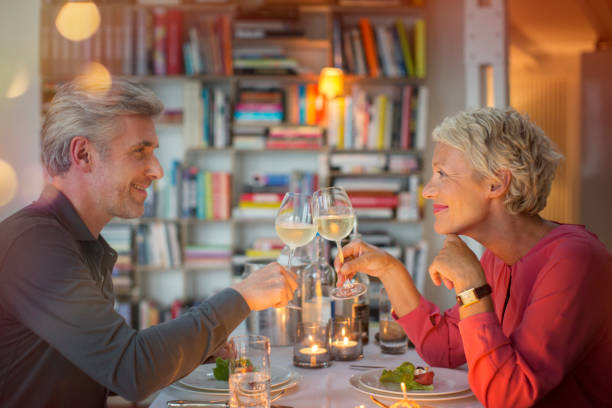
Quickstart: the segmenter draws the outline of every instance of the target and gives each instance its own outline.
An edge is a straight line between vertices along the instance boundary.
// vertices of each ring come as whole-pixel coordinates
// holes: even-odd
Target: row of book
[[[317,104],[318,93],[316,83],[302,83],[290,84],[284,87],[263,84],[259,86],[253,85],[239,88],[236,92],[234,106],[230,100],[229,90],[223,86],[204,86],[202,82],[193,80],[184,82],[183,134],[185,148],[208,147],[222,148],[233,144],[237,147],[254,148],[317,148],[323,145],[321,128],[303,127],[294,128],[279,126],[283,124],[316,126],[322,122],[324,112],[323,107]],[[292,144],[279,143],[288,134],[302,133],[300,143],[292,137]]]
[[[369,18],[365,17],[359,19],[356,26],[343,27],[340,19],[335,19],[333,29],[333,42],[334,64],[337,68],[342,68],[348,73],[359,75],[367,75],[373,77],[409,77],[424,78],[426,74],[426,60],[425,49],[426,45],[425,28],[425,20],[420,18],[408,22],[401,19],[395,20],[392,24],[380,22],[373,24]]]
[[[186,149],[192,147],[209,147],[222,148],[231,145],[230,128],[230,104],[228,91],[222,86],[205,86],[199,81],[184,81],[183,127],[184,145]]]
[[[392,88],[369,92],[358,86],[354,87],[351,95],[337,98],[329,102],[328,113],[327,140],[328,145],[341,149],[387,149],[391,148],[424,150],[426,144],[427,132],[427,118],[429,98],[428,88],[424,86],[419,87],[407,85],[400,89]]]
[[[421,198],[421,186],[419,177],[416,173],[407,177],[399,176],[375,177],[371,176],[342,176],[333,178],[332,185],[344,187],[349,196],[357,218],[394,219],[402,221],[416,221],[422,218],[424,202]]]
[[[144,216],[149,217],[157,217],[169,219],[186,218],[225,220],[231,218],[232,186],[232,175],[228,172],[203,170],[195,166],[184,166],[180,161],[174,161],[172,170],[168,182],[163,188],[155,181],[149,189],[145,205]]]
[[[239,199],[238,206],[233,209],[232,214],[233,218],[262,218],[273,219],[276,215],[285,193],[289,191],[308,194],[311,194],[318,189],[319,181],[317,173],[300,171],[293,171],[289,173],[257,173],[252,175],[246,184],[242,185]]]
[[[403,173],[407,174],[419,171],[421,166],[419,156],[414,152],[410,152],[394,154],[376,153],[343,153],[335,152],[330,154],[329,159],[329,165],[331,169],[346,174],[378,174],[384,172],[399,173]]]
[[[140,224],[136,230],[136,235],[135,239],[137,256],[136,257],[138,265],[150,265],[158,267],[177,268],[182,265],[182,256],[178,228],[176,224],[171,222],[161,222],[157,221],[144,224]]]
[[[199,244],[190,244],[185,246],[184,255],[184,267],[195,268],[201,267],[206,268],[218,267],[221,268],[227,268],[231,264],[232,258],[232,249],[230,245],[216,244],[201,245]]]
[[[44,77],[66,77],[81,73],[90,62],[95,61],[104,65],[111,73],[126,75],[149,72],[148,59],[146,44],[146,36],[141,35],[139,24],[146,22],[146,15],[143,10],[135,14],[132,8],[121,5],[102,5],[98,7],[100,14],[100,26],[93,36],[83,41],[72,41],[62,36],[56,28],[55,23],[56,17],[64,4],[60,3],[51,4],[45,3],[41,9],[40,45],[41,65],[41,72]]]

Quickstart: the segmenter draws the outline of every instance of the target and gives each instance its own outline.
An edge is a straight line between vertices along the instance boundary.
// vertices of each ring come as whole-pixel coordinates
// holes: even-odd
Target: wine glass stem
[[[288,258],[288,264],[287,269],[290,270],[291,268],[292,260],[294,249],[293,247],[290,247]]]
[[[340,267],[342,266],[344,262],[344,258],[342,248],[340,241],[336,241],[337,246],[338,250],[338,254],[340,262]],[[343,286],[345,288],[350,288],[353,286],[351,280],[349,279],[345,279]]]

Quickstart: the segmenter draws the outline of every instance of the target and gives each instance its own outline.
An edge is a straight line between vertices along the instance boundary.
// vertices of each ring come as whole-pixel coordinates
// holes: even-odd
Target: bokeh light
[[[70,40],[75,41],[82,41],[92,36],[98,30],[100,23],[100,14],[97,6],[92,2],[68,2],[62,8],[58,14],[55,23],[57,29],[61,35]]]
[[[76,78],[76,82],[78,87],[89,92],[96,93],[104,93],[108,91],[112,83],[111,75],[104,65],[97,62],[92,62],[87,64],[83,74]]]
[[[6,97],[12,99],[16,98],[24,94],[27,90],[30,82],[29,77],[26,67],[24,63],[20,64],[11,81],[9,85],[6,93]]]
[[[25,163],[20,169],[19,180],[20,186],[18,194],[18,197],[21,202],[29,202],[35,200],[39,196],[45,181],[45,176],[41,163],[36,161]]]
[[[0,159],[0,206],[3,206],[10,202],[14,197],[17,191],[18,185],[17,175],[15,171],[11,165],[4,160]]]

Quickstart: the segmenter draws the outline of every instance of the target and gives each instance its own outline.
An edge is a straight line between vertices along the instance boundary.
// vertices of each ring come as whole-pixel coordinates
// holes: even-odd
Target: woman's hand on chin
[[[455,288],[456,292],[458,293],[471,288],[480,286],[486,283],[486,279],[481,265],[478,259],[472,250],[456,234],[448,234],[440,251],[436,256],[429,268],[429,274],[434,284],[438,286],[444,283],[448,289]]]

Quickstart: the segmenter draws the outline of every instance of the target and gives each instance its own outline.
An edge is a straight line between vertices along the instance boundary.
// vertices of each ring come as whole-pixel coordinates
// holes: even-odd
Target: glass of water
[[[406,352],[408,343],[408,338],[400,324],[395,321],[392,315],[392,306],[384,287],[382,287],[380,291],[379,304],[379,337],[381,349],[381,352],[385,354],[402,354]]]
[[[270,373],[270,341],[268,337],[259,335],[233,336],[228,342],[231,356],[229,360],[229,372],[230,408],[270,408],[270,390],[271,386]]]

